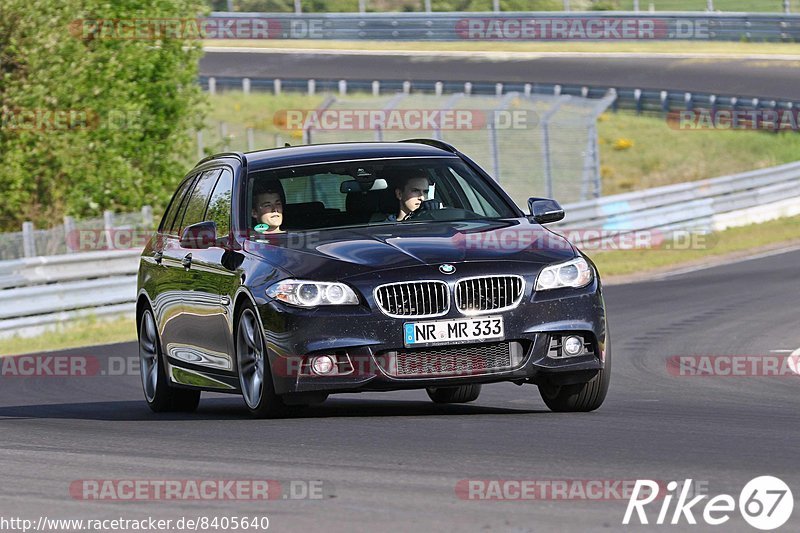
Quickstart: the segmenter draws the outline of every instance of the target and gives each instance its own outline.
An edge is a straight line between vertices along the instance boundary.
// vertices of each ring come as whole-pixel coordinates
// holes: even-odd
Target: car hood
[[[339,280],[366,272],[444,263],[513,261],[546,264],[569,260],[575,256],[575,251],[567,240],[537,224],[522,218],[506,220],[477,220],[454,222],[436,222],[382,225],[279,234],[245,242],[245,250],[291,273],[294,277],[324,280]]]

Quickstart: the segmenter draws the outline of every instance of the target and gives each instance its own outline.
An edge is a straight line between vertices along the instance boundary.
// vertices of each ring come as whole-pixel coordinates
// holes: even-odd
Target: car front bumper
[[[498,342],[408,348],[404,346],[404,323],[416,320],[411,318],[391,318],[381,312],[371,297],[374,278],[346,280],[363,295],[363,305],[301,309],[275,301],[260,301],[258,307],[264,329],[275,389],[278,394],[383,391],[510,381],[521,384],[549,382],[560,385],[587,382],[602,368],[608,356],[607,325],[600,281],[596,278],[586,287],[579,289],[561,289],[539,292],[532,291],[535,276],[524,275],[526,281],[522,302],[513,310],[486,315],[504,317],[505,343],[511,343],[509,364],[494,365],[490,354],[499,352]],[[556,338],[575,333],[584,338],[591,348],[585,354],[572,357],[554,357]],[[327,354],[335,360],[338,373],[331,375],[317,375],[310,368],[311,358]],[[414,372],[401,374],[398,370],[410,356],[417,364]],[[429,320],[442,320],[466,317],[451,307],[449,314]],[[522,265],[509,265],[507,269],[522,271]],[[470,270],[459,264],[459,270]]]

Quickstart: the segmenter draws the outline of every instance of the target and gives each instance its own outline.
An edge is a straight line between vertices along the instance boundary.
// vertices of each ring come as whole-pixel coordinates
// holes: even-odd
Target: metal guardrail
[[[800,162],[740,174],[604,197],[589,201],[564,205],[567,216],[563,222],[553,225],[553,229],[560,232],[575,229],[612,230],[623,233],[650,229],[673,230],[718,230],[730,226],[773,218],[800,214]],[[140,249],[118,251],[101,251],[0,262],[0,337],[35,334],[57,323],[87,316],[112,317],[134,313],[136,281]]]
[[[783,216],[800,215],[800,162],[728,176],[687,183],[678,184],[609,196],[565,206],[566,218],[561,222],[552,226],[556,230],[590,229],[623,233],[656,229],[666,231],[685,230],[709,232]]]
[[[346,80],[219,77],[200,76],[199,80],[201,87],[212,94],[225,90],[243,90],[247,95],[252,91],[265,91],[279,94],[284,91],[312,94],[327,92],[343,95],[353,91],[375,95],[396,93],[449,94],[464,93],[474,95],[500,95],[516,92],[525,95],[565,95],[596,99],[604,98],[611,90],[617,94],[612,106],[613,110],[630,110],[640,114],[662,114],[701,110],[707,111],[713,114],[722,110],[763,113],[769,111],[788,112],[795,116],[800,106],[800,100],[787,100],[764,98],[757,95],[724,95],[698,92],[573,84],[508,82],[500,83],[462,81],[410,80],[374,80],[352,79]],[[798,130],[797,120],[789,123],[793,129]]]
[[[312,14],[215,12],[207,19],[214,23],[221,19],[246,21],[237,26],[210,25],[214,34],[208,38],[240,39],[384,40],[397,41],[525,40],[550,41],[580,40],[628,40],[773,41],[800,41],[800,16],[789,14],[752,13],[630,12],[512,12],[495,13],[453,12],[419,13],[326,13]]]
[[[17,335],[29,336],[54,327],[59,324],[86,317],[115,317],[131,314],[135,311],[136,278],[141,250],[98,251],[20,259],[0,262],[0,338]]]

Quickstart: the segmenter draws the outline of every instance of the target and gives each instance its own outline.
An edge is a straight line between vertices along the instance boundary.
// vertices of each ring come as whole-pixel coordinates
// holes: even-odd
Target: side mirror
[[[180,247],[188,249],[206,249],[217,245],[216,226],[215,222],[211,221],[205,221],[188,226],[184,230],[180,242]]]
[[[565,216],[563,208],[554,199],[532,197],[528,199],[528,204],[530,212],[530,217],[536,222],[540,224],[545,224],[562,220]]]

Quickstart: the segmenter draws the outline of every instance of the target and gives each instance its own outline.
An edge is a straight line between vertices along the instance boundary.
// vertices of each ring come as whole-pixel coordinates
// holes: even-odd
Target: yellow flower
[[[632,140],[624,138],[619,138],[614,142],[613,147],[614,149],[619,151],[628,149],[634,146],[634,142]]]

